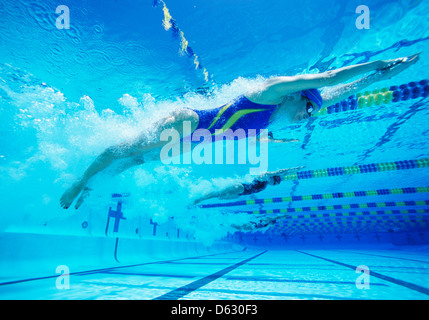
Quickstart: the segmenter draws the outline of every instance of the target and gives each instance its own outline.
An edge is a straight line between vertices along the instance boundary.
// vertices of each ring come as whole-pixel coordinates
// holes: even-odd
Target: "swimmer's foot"
[[[68,209],[74,200],[79,194],[84,186],[84,184],[80,181],[79,181],[75,183],[65,191],[60,200],[60,204],[64,209]]]
[[[87,188],[89,187],[84,187],[81,195],[78,199],[75,205],[75,209],[77,209],[81,206],[85,199],[89,196],[90,192],[93,189]]]

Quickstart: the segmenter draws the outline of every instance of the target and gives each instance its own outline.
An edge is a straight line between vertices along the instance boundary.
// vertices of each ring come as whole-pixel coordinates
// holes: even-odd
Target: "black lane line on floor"
[[[243,251],[231,251],[233,252],[228,252],[212,254],[205,255],[192,257],[182,258],[171,260],[160,261],[150,262],[138,264],[129,265],[98,269],[90,270],[75,272],[71,272],[67,275],[73,276],[71,275],[87,275],[106,272],[119,269],[135,267],[154,264],[166,264],[178,261],[190,259],[196,259],[203,258],[207,256],[211,256],[222,255],[226,254],[239,253]],[[5,282],[0,283],[0,286],[17,284],[20,283],[47,279],[58,278],[61,274],[46,276],[24,279]]]
[[[281,279],[265,277],[259,277],[237,276],[227,276],[223,278],[226,280],[235,280],[252,282],[256,281],[263,282],[286,283],[314,284],[326,284],[349,285],[355,285],[355,282],[345,281],[331,281],[309,280],[301,280]],[[144,277],[152,277],[175,278],[185,278],[189,279],[198,278],[198,276],[194,275],[181,275],[173,274],[151,273],[123,272],[107,271],[105,272],[97,272],[99,273],[109,275],[139,276]],[[389,287],[389,285],[380,283],[375,283],[371,282],[371,286],[378,286]],[[252,264],[246,264],[249,266]]]
[[[215,273],[195,281],[187,285],[178,288],[158,297],[152,300],[177,300],[190,293],[210,283],[211,282],[216,280],[224,275],[241,266],[254,259],[267,252],[266,250],[261,253],[230,266]]]
[[[421,286],[388,276],[372,271],[370,271],[370,275],[383,280],[402,286],[407,288],[424,294],[429,295],[429,289]],[[302,251],[296,250],[297,252],[311,256],[320,259],[333,263],[346,267],[351,269],[356,270],[357,266],[354,266],[337,261],[307,253]]]

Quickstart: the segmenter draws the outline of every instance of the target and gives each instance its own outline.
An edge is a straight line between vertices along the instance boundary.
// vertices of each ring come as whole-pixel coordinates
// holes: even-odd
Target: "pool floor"
[[[58,274],[42,277],[0,282],[0,299],[90,299],[138,299],[149,300],[158,299],[179,300],[244,299],[253,300],[326,299],[330,300],[347,299],[429,299],[429,254],[420,252],[393,250],[370,251],[352,250],[246,250],[237,252],[207,255],[173,260],[136,264],[110,268],[89,270],[70,275],[68,280],[58,278]],[[366,266],[368,271],[355,270],[359,266]]]

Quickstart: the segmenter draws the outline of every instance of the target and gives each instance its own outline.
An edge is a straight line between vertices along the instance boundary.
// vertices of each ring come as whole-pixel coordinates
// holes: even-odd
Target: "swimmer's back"
[[[193,109],[193,111],[197,113],[199,120],[198,126],[195,130],[202,129],[209,130],[212,135],[216,134],[216,129],[226,130],[230,129],[234,131],[238,129],[242,129],[246,130],[253,129],[259,130],[264,129],[269,125],[271,116],[278,106],[274,105],[268,105],[258,104],[251,101],[242,94],[230,103],[217,108],[205,110],[197,110]]]

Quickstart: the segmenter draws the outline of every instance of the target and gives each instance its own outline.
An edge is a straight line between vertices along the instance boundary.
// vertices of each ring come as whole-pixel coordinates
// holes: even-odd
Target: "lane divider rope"
[[[317,220],[323,220],[323,218],[334,219],[340,218],[339,219],[348,218],[352,219],[357,218],[364,220],[371,220],[377,217],[382,216],[390,217],[396,215],[408,217],[411,215],[419,215],[419,217],[428,216],[423,214],[429,213],[429,209],[412,209],[408,210],[388,210],[366,211],[351,212],[329,213],[318,214],[304,215],[291,215],[280,219],[285,220],[291,219],[295,220],[306,219]]]
[[[369,203],[350,204],[336,205],[328,205],[308,207],[288,208],[280,208],[264,210],[244,211],[243,210],[230,212],[233,213],[261,214],[272,214],[285,213],[308,212],[314,212],[332,210],[358,209],[377,208],[391,207],[414,206],[424,206],[429,205],[429,200],[424,200],[420,201],[407,201],[391,202]]]
[[[363,191],[340,192],[320,194],[304,195],[280,197],[271,198],[255,199],[243,200],[225,203],[204,204],[196,207],[203,208],[227,207],[236,206],[247,206],[263,204],[288,203],[292,202],[312,200],[319,200],[343,198],[363,197],[372,196],[395,195],[404,194],[429,193],[429,187],[407,187],[403,188],[382,189]]]
[[[423,158],[425,159],[409,160],[399,161],[379,163],[374,163],[363,165],[359,165],[339,167],[335,167],[323,169],[311,170],[305,171],[301,171],[290,174],[283,177],[283,180],[296,180],[318,178],[347,175],[370,173],[389,171],[394,171],[414,169],[423,168],[429,167],[429,158]]]
[[[200,59],[189,45],[189,41],[185,38],[184,33],[178,26],[174,18],[172,17],[168,8],[163,0],[153,0],[153,7],[157,7],[162,5],[163,14],[164,14],[163,26],[166,31],[171,30],[175,39],[179,39],[180,44],[180,48],[179,52],[183,55],[186,54],[189,58],[193,59],[193,62],[196,70],[201,70],[202,74],[203,72],[205,82],[209,82],[209,74],[207,70],[201,63]]]
[[[397,102],[406,101],[410,99],[425,98],[429,95],[429,81],[425,79],[417,82],[411,82],[397,86],[392,86],[371,91],[367,91],[353,95],[342,101],[333,105],[323,108],[317,113],[313,116],[322,116],[328,114],[337,113],[385,104],[395,103]]]

